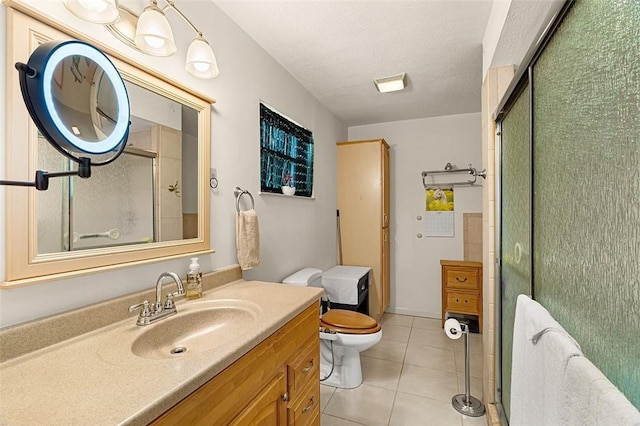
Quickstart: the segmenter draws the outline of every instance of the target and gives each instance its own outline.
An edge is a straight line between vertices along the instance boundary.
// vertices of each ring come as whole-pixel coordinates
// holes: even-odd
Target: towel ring
[[[248,195],[251,201],[251,210],[254,209],[255,205],[254,199],[251,193],[238,187],[235,187],[234,192],[234,194],[236,198],[236,209],[239,214],[240,212],[240,200],[243,195]]]

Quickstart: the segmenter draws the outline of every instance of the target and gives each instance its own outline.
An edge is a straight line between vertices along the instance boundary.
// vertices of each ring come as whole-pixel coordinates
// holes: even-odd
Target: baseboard
[[[404,308],[399,308],[388,306],[385,312],[394,314],[414,316],[421,317],[436,319],[441,319],[441,313],[436,313],[424,311],[408,309]]]

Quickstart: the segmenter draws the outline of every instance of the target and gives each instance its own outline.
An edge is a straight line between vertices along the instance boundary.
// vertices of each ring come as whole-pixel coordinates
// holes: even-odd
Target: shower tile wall
[[[496,270],[495,266],[496,250],[495,237],[496,233],[495,186],[495,127],[494,114],[515,73],[515,69],[513,65],[488,69],[482,88],[482,148],[483,168],[487,170],[487,177],[483,185],[483,312],[485,312],[484,329],[482,334],[484,351],[483,370],[483,377],[485,401],[489,403],[494,402],[495,382],[494,374],[495,366],[495,355],[496,321],[495,308]]]
[[[465,261],[473,261],[482,262],[483,258],[482,219],[482,213],[463,213],[463,229],[464,237],[463,235],[464,258]]]

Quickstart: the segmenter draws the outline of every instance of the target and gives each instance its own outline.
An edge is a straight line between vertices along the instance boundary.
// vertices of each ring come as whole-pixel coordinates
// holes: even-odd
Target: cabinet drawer
[[[315,380],[317,381],[319,377],[319,366],[320,362],[319,345],[318,339],[314,339],[303,349],[303,353],[287,366],[288,376],[288,390],[291,400],[295,400],[299,394],[308,383]]]
[[[298,399],[293,401],[292,405],[288,408],[288,424],[291,426],[299,426],[318,425],[319,414],[320,410],[320,394],[319,383],[315,382],[308,385]]]
[[[447,292],[447,303],[446,310],[454,312],[474,314],[478,314],[478,296],[475,294],[460,293],[452,292]]]
[[[446,287],[449,288],[465,289],[470,290],[479,290],[479,273],[478,269],[472,268],[446,268]]]

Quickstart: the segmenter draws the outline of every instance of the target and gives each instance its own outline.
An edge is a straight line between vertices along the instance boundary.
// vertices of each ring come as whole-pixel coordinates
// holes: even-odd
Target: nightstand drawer
[[[453,268],[449,267],[444,270],[446,270],[446,275],[445,280],[447,288],[451,288],[471,290],[479,290],[479,285],[478,268]]]
[[[451,292],[447,292],[447,301],[446,308],[448,311],[462,313],[474,314],[478,314],[479,310],[478,305],[478,296],[474,294],[461,293]]]

